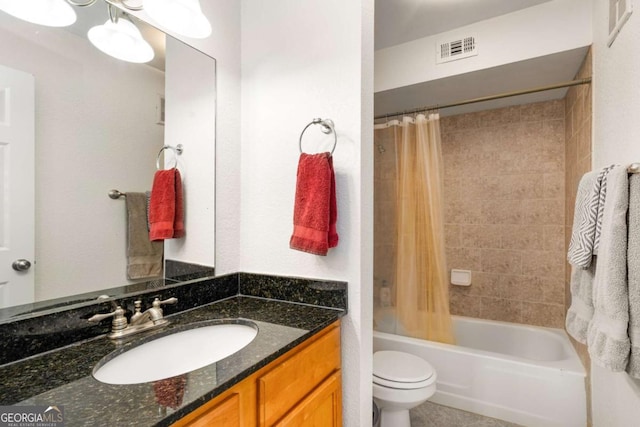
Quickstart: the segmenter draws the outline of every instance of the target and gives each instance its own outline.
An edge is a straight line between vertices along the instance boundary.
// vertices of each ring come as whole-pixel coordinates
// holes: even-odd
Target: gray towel
[[[599,243],[603,213],[603,208],[606,192],[607,176],[613,166],[597,171],[593,171],[584,175],[580,181],[578,188],[576,199],[572,233],[567,257],[570,264],[582,268],[589,268],[593,255],[597,253]]]
[[[127,228],[127,278],[132,279],[154,278],[162,275],[163,250],[164,246],[162,241],[153,242],[149,240],[149,232],[147,226],[147,196],[143,193],[127,192],[126,199],[127,219],[128,223]]]
[[[607,185],[607,180],[609,172],[618,165],[611,165],[601,170],[596,179],[596,187],[599,182],[599,189],[595,190],[599,192],[598,207],[598,211],[596,221],[596,227],[593,248],[593,254],[597,255],[599,246],[601,231],[604,207],[604,202],[606,197]]]
[[[607,191],[604,207],[600,246],[593,286],[594,316],[589,326],[587,341],[589,353],[592,361],[615,372],[625,370],[629,359],[630,343],[627,330],[629,322],[629,301],[627,277],[627,213],[629,205],[629,182],[626,168],[618,166],[610,170],[607,181]]]
[[[146,199],[145,204],[146,202],[146,208],[147,230],[149,231],[151,230],[151,226],[149,218],[149,209],[150,205],[151,191],[146,191],[145,193]]]
[[[629,207],[628,222],[629,226],[627,259],[628,271],[629,305],[629,335],[631,343],[631,352],[627,371],[629,375],[640,380],[640,174],[631,174],[629,181]]]
[[[593,257],[591,264],[586,270],[572,265],[570,288],[571,294],[571,304],[567,312],[565,325],[568,333],[579,342],[585,344],[587,343],[587,334],[588,328],[594,313],[593,299],[593,295],[592,291],[597,262],[597,257]]]

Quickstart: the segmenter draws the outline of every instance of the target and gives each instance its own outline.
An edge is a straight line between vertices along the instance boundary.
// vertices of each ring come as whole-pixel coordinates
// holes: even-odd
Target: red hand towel
[[[179,238],[184,237],[185,233],[184,222],[183,189],[182,186],[181,175],[178,169],[175,169],[175,212],[173,230],[173,238]]]
[[[337,211],[334,171],[330,152],[315,154],[301,153],[298,166],[294,211],[294,229],[290,241],[290,248],[318,255],[326,255],[329,248],[337,246],[338,236],[336,231]]]
[[[183,237],[185,233],[184,228],[184,221],[183,200],[181,179],[179,171],[173,167],[173,169],[157,171],[154,177],[150,201],[149,214],[150,229],[149,236],[152,241],[174,238]]]

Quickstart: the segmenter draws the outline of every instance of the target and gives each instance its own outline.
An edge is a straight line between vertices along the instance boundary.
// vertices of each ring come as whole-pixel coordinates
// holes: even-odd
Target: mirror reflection
[[[0,133],[0,161],[3,179],[0,207],[4,213],[0,245],[9,258],[0,258],[0,308],[100,291],[142,281],[127,279],[127,218],[124,198],[112,199],[107,195],[113,188],[123,193],[151,191],[158,155],[164,145],[183,145],[184,153],[176,159],[172,150],[165,150],[160,157],[160,167],[177,165],[182,177],[186,234],[183,238],[164,241],[164,258],[214,267],[214,220],[215,60],[131,16],[125,16],[141,33],[154,50],[153,61],[143,64],[121,61],[98,50],[87,39],[88,29],[109,20],[109,13],[123,16],[121,11],[108,10],[106,3],[99,1],[90,7],[73,8],[79,18],[71,27],[55,28],[28,23],[0,11],[0,126],[18,122],[13,105],[22,105],[16,95],[25,93],[27,117],[31,113],[32,129],[19,129],[17,134]],[[23,76],[26,85],[32,84],[31,92],[11,88],[11,76]],[[30,141],[33,145],[22,158],[17,158],[18,147]],[[18,271],[10,265],[19,260],[29,261],[30,268]],[[14,177],[9,172],[26,171],[26,178]],[[22,236],[15,232],[18,228],[26,233]]]

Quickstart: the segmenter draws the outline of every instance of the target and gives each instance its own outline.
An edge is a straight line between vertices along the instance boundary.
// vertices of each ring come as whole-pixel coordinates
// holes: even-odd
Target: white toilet
[[[407,353],[395,351],[376,351],[373,357],[373,396],[376,403],[381,412],[381,420],[380,427],[411,427],[409,410],[427,401],[436,392],[436,373],[433,367],[422,358]]]

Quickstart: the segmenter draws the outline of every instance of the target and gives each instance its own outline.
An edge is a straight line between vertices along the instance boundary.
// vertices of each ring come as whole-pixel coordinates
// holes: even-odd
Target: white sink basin
[[[222,359],[238,351],[250,343],[257,334],[257,326],[252,324],[224,323],[192,328],[164,336],[145,343],[124,352],[112,358],[105,363],[99,363],[94,370],[93,375],[98,381],[110,384],[133,384],[150,382],[183,374],[206,366]]]

